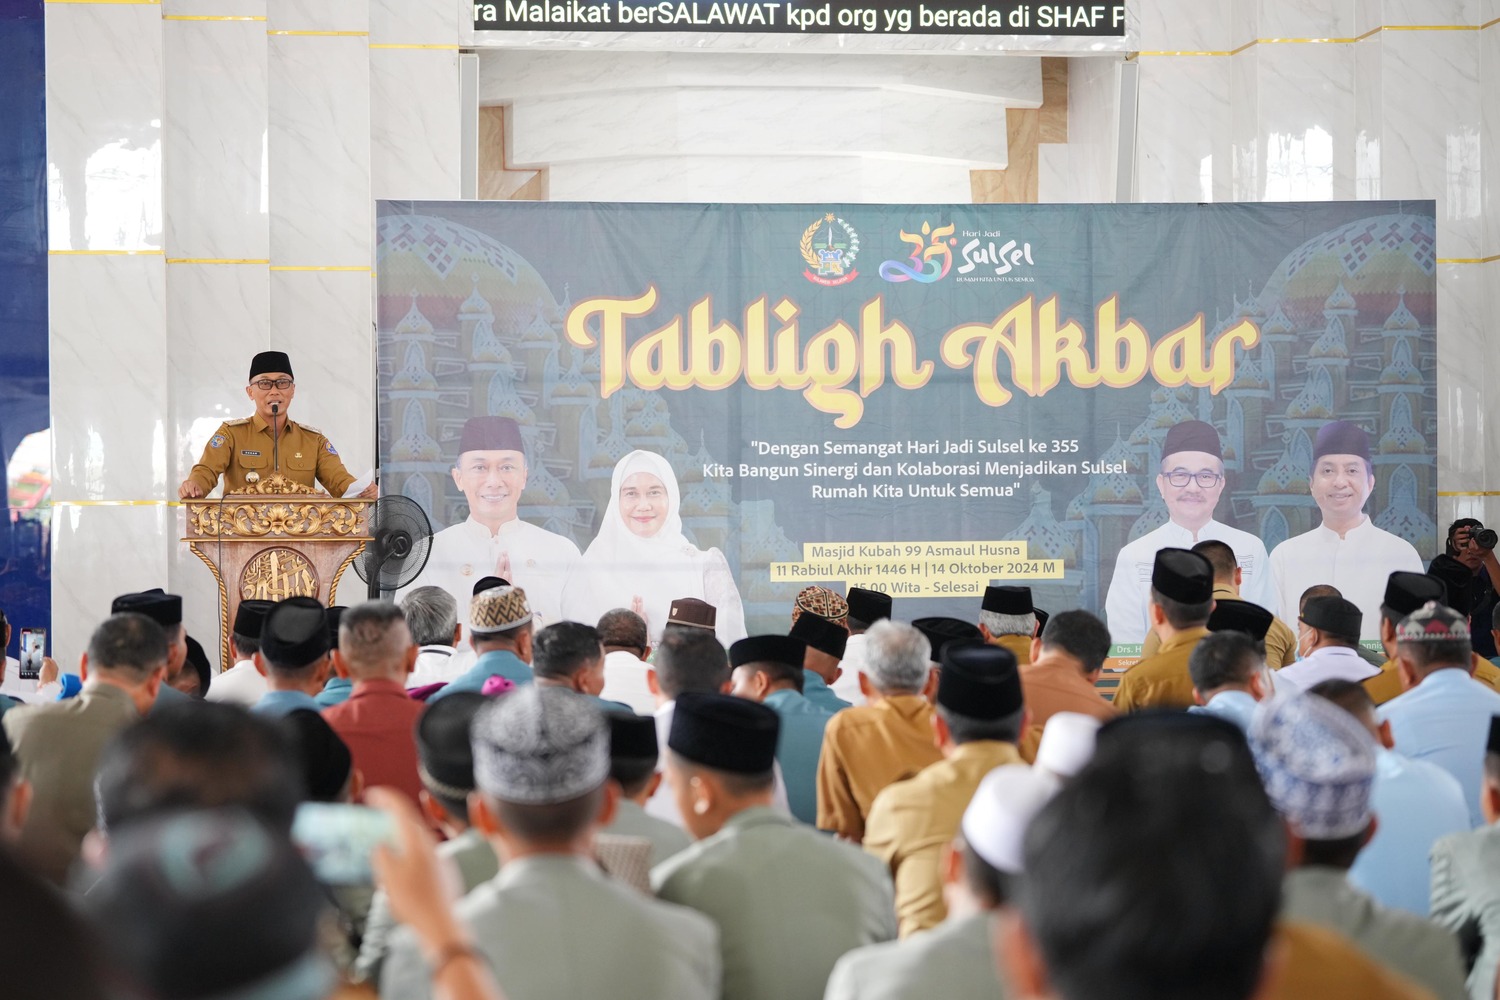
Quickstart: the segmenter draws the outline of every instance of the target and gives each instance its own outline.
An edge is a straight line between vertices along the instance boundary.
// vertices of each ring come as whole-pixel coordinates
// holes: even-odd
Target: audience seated
[[[652,899],[608,879],[590,855],[594,835],[612,816],[618,794],[609,782],[609,733],[601,712],[567,691],[531,685],[486,705],[474,720],[472,734],[477,792],[469,798],[473,821],[492,840],[505,863],[496,877],[469,893],[458,905],[458,915],[473,933],[473,944],[490,965],[507,1000],[607,996],[624,1000],[715,995],[720,978],[719,933],[712,921],[689,910]],[[381,978],[382,997],[418,1000],[431,994],[432,967],[445,957],[424,954],[414,933],[403,929],[394,936]]]
[[[94,773],[107,742],[154,706],[167,672],[169,645],[167,632],[152,618],[132,612],[112,615],[94,631],[79,669],[84,681],[81,694],[69,700],[17,708],[0,717],[9,743],[20,764],[20,773],[32,789],[31,807],[22,831],[20,849],[42,875],[58,885],[64,882],[96,817]]]
[[[856,947],[894,938],[896,932],[890,879],[880,864],[854,847],[825,838],[772,808],[775,754],[780,723],[775,711],[744,699],[718,694],[684,693],[677,697],[668,742],[667,778],[695,844],[652,870],[652,885],[661,899],[685,905],[708,915],[718,928],[723,964],[723,1000],[814,1000],[821,995],[836,960]]]
[[[981,779],[997,766],[1023,763],[1016,743],[1026,728],[1027,717],[1016,661],[1008,650],[981,642],[951,642],[944,647],[936,695],[935,740],[944,757],[910,778],[890,785],[875,797],[866,823],[863,848],[886,865],[895,882],[897,911],[902,937],[936,926],[946,915],[940,876],[941,852],[957,833],[962,815]]]
[[[346,702],[324,709],[323,718],[348,746],[366,786],[391,786],[407,794],[415,804],[421,788],[412,731],[424,706],[406,695],[405,681],[418,654],[400,607],[388,601],[370,601],[347,609],[340,619],[338,660],[355,684]]]
[[[1379,722],[1371,696],[1362,685],[1334,680],[1315,685],[1308,693],[1326,699],[1350,714],[1370,735],[1375,744],[1376,768],[1371,801],[1377,822],[1374,834],[1349,871],[1349,881],[1385,905],[1425,917],[1429,915],[1431,868],[1429,860],[1433,846],[1442,837],[1469,829],[1469,819],[1463,789],[1453,777],[1431,762],[1412,760],[1395,750],[1388,723]]]
[[[605,997],[782,1000],[1362,998],[1495,998],[1500,967],[1500,853],[1486,821],[1500,817],[1500,697],[1475,678],[1467,622],[1440,602],[1442,580],[1394,573],[1381,611],[1392,668],[1378,673],[1354,655],[1352,606],[1322,584],[1303,595],[1300,663],[1276,673],[1264,662],[1269,613],[1237,598],[1218,542],[1160,552],[1150,611],[1161,647],[1127,672],[1113,707],[1095,689],[1111,640],[1101,620],[1079,609],[1043,616],[1024,587],[988,587],[979,626],[955,618],[892,621],[888,595],[808,586],[797,596],[791,632],[720,644],[709,604],[678,599],[655,650],[637,613],[617,608],[593,623],[536,623],[524,591],[494,577],[480,581],[470,602],[474,656],[462,662],[454,598],[430,587],[344,609],[305,598],[243,604],[230,629],[237,665],[213,678],[182,628],[180,598],[156,590],[120,597],[83,656],[81,693],[0,712],[0,933],[10,926],[2,996],[327,1000],[352,996],[448,1000]],[[1372,696],[1393,676],[1408,690],[1376,711]],[[84,922],[56,906],[71,884]]]
[[[812,824],[816,819],[816,780],[825,728],[833,715],[804,697],[806,645],[793,636],[749,636],[736,642],[729,649],[732,668],[732,694],[767,706],[777,713],[781,723],[776,754],[777,763],[786,782],[788,801],[793,815],[802,822]]]
[[[943,757],[934,737],[931,700],[938,679],[930,664],[932,653],[928,638],[910,624],[888,621],[875,622],[864,635],[864,670],[860,684],[868,704],[837,713],[827,722],[817,773],[817,826],[855,843],[863,841],[866,818],[877,795],[890,784],[910,776]]]
[[[278,717],[296,709],[319,711],[324,707],[317,701],[331,670],[330,649],[326,609],[315,599],[308,597],[291,597],[277,603],[268,613],[262,628],[260,649],[254,656],[255,666],[267,680],[268,691],[254,706],[252,711]]]

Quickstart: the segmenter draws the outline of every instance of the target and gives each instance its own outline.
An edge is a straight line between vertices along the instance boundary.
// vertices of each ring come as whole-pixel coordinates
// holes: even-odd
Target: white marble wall
[[[54,648],[60,663],[75,665],[91,629],[118,593],[159,585],[184,595],[188,630],[212,649],[219,629],[213,576],[184,546],[175,490],[219,421],[248,412],[243,388],[251,354],[282,348],[291,354],[300,391],[293,416],[328,433],[356,475],[373,465],[373,198],[457,198],[459,172],[457,54],[464,4],[451,0],[114,0],[108,3],[50,3],[46,6],[54,466]],[[352,576],[340,599],[359,600],[361,586]]]
[[[1041,100],[1040,66],[1036,58],[959,60],[941,55],[843,55],[831,80],[829,57],[781,53],[555,52],[509,49],[480,53],[480,102],[507,105],[508,163],[518,169],[548,168],[549,195],[553,200],[698,201],[966,201],[971,197],[970,170],[1006,166],[1005,107],[1038,107]]]
[[[1500,79],[1500,2],[1489,0],[1142,0],[1139,26],[1141,88],[1136,193],[1140,201],[1391,199],[1435,199],[1439,242],[1438,479],[1439,497],[1439,522],[1469,512],[1488,521],[1500,520],[1500,488],[1500,436],[1486,427],[1487,390],[1498,373],[1493,331],[1500,316],[1500,293],[1496,293],[1500,250],[1500,115],[1493,98]]]

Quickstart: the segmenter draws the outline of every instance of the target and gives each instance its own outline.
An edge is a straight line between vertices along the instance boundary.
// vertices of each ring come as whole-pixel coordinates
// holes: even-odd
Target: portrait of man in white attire
[[[1265,547],[1258,537],[1215,520],[1214,513],[1225,486],[1222,446],[1218,431],[1208,422],[1193,420],[1170,427],[1164,439],[1160,469],[1155,481],[1169,514],[1169,522],[1121,548],[1106,597],[1106,615],[1112,641],[1117,644],[1142,644],[1150,627],[1147,610],[1151,575],[1156,553],[1164,547],[1188,549],[1202,540],[1218,540],[1230,546],[1243,575],[1240,592],[1243,599],[1272,610],[1274,594]]]
[[[1368,434],[1358,425],[1345,421],[1333,421],[1320,428],[1315,440],[1308,486],[1323,518],[1319,526],[1279,543],[1270,557],[1276,589],[1275,603],[1265,604],[1295,628],[1302,592],[1315,584],[1330,584],[1362,613],[1361,639],[1379,639],[1380,608],[1388,578],[1393,571],[1424,572],[1421,557],[1411,543],[1375,526],[1363,508],[1376,487]]]
[[[468,518],[435,534],[430,557],[424,569],[407,590],[429,585],[443,588],[456,598],[461,624],[468,625],[468,608],[474,583],[484,576],[497,576],[525,590],[533,612],[548,623],[564,620],[571,606],[569,592],[581,552],[571,539],[520,520],[517,509],[528,479],[524,443],[518,423],[509,417],[483,416],[466,420],[460,439],[458,456],[450,474],[468,502]]]

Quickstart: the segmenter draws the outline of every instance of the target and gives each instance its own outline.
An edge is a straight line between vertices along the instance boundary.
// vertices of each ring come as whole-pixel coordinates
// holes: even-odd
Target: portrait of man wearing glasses
[[[356,479],[344,465],[331,441],[314,429],[289,420],[287,413],[296,391],[289,358],[284,352],[272,351],[258,353],[252,361],[246,393],[256,408],[252,417],[223,422],[210,439],[198,463],[179,487],[179,498],[186,499],[206,496],[224,476],[225,493],[243,490],[247,484],[279,472],[283,477],[310,488],[316,481],[333,496],[341,498]],[[377,496],[377,485],[373,482],[358,495],[363,499]]]
[[[1225,486],[1221,439],[1213,426],[1203,421],[1187,421],[1171,427],[1166,434],[1156,485],[1168,510],[1169,522],[1124,546],[1119,552],[1107,594],[1105,610],[1113,643],[1136,644],[1144,642],[1149,628],[1148,605],[1150,581],[1156,553],[1164,547],[1189,549],[1198,542],[1210,539],[1223,542],[1233,550],[1242,575],[1239,595],[1245,600],[1274,610],[1273,591],[1265,547],[1258,537],[1214,520],[1215,509]]]

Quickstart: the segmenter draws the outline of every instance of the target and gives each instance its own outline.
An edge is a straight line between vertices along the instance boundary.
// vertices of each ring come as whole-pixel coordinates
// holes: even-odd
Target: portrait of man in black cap
[[[1167,523],[1124,546],[1119,552],[1106,599],[1106,616],[1113,642],[1123,644],[1143,643],[1149,630],[1148,609],[1150,583],[1156,553],[1165,547],[1189,549],[1200,541],[1213,539],[1230,545],[1242,572],[1241,592],[1245,600],[1273,608],[1274,595],[1265,546],[1257,536],[1214,520],[1214,511],[1226,485],[1220,435],[1211,424],[1193,419],[1169,428],[1163,444],[1160,468],[1155,482],[1170,515]]]
[[[1309,478],[1309,490],[1323,517],[1319,526],[1279,543],[1271,555],[1271,569],[1275,584],[1275,602],[1258,602],[1276,612],[1289,626],[1296,627],[1301,594],[1315,584],[1330,584],[1359,609],[1363,618],[1360,639],[1379,639],[1380,608],[1388,576],[1394,571],[1423,572],[1422,558],[1408,541],[1375,526],[1364,509],[1375,485],[1369,437],[1364,429],[1348,421],[1331,421],[1317,432]]]
[[[547,624],[578,614],[574,609],[583,595],[567,593],[574,585],[581,551],[571,539],[519,519],[519,509],[528,474],[525,445],[518,423],[507,416],[478,416],[465,421],[451,478],[467,500],[468,518],[435,534],[428,563],[410,587],[438,586],[456,597],[461,624],[468,625],[468,605],[475,580],[493,574],[525,590],[531,609]]]
[[[200,459],[179,487],[179,499],[205,497],[223,476],[225,493],[236,492],[275,473],[307,487],[320,484],[333,496],[342,497],[357,478],[348,472],[332,443],[318,430],[289,420],[287,415],[296,387],[287,353],[267,350],[253,357],[245,393],[255,407],[252,417],[222,422],[207,444]],[[362,498],[375,498],[378,486],[373,482],[358,495]]]

